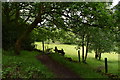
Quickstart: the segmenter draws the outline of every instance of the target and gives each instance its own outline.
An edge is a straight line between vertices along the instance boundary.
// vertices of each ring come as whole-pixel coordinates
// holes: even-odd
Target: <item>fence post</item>
[[[80,50],[78,50],[78,59],[80,63]]]
[[[109,72],[108,71],[107,59],[106,57],[105,59],[105,73]]]

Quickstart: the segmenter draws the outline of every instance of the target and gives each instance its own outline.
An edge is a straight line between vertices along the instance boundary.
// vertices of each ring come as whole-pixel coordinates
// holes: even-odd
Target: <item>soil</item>
[[[55,74],[55,78],[79,78],[79,80],[83,80],[84,79],[79,76],[74,72],[70,69],[62,64],[61,64],[58,62],[54,60],[48,55],[38,55],[36,56],[38,60],[41,60],[39,61],[43,64],[50,70]]]

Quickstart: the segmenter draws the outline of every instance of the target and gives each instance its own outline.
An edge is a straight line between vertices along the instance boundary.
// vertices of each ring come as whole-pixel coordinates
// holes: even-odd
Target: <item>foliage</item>
[[[2,35],[3,35],[2,39],[3,45],[3,49],[7,50],[10,49],[14,49],[14,46],[16,41],[21,34],[22,33],[26,30],[29,24],[28,24],[23,21],[25,20],[20,17],[18,12],[16,12],[22,8],[19,7],[19,3],[3,3],[2,10],[3,10],[2,13],[2,22],[3,26],[2,24],[3,30],[1,31],[3,31]],[[24,44],[22,45],[22,49],[25,49],[30,50],[32,48],[31,43],[35,42],[33,40],[32,38],[31,40],[31,35],[28,35],[28,36],[27,40],[24,40],[23,42]]]
[[[115,37],[108,38],[108,37],[113,36],[115,35],[112,34],[111,36],[112,31],[111,33],[110,27],[114,27],[113,26],[111,23],[113,19],[112,15],[111,14],[111,10],[106,8],[106,7],[110,6],[105,3],[94,3],[96,2],[92,3],[87,2],[85,3],[77,4],[77,3],[73,5],[70,9],[71,13],[70,14],[69,12],[70,16],[68,15],[70,19],[68,20],[69,24],[68,29],[72,32],[77,36],[78,40],[77,42],[78,46],[82,46],[82,51],[83,49],[82,53],[83,55],[82,60],[84,61],[86,60],[88,51],[94,50],[96,49],[90,48],[94,46],[94,48],[98,48],[98,47],[102,49],[98,52],[108,52],[113,51],[110,49],[113,49],[114,45],[111,46],[112,43],[113,45],[114,39],[111,39]],[[85,47],[86,45],[86,53],[85,50],[84,45]],[[96,44],[95,42],[96,40]],[[85,57],[84,55],[85,53]]]
[[[76,44],[76,38],[75,34],[71,32],[67,32],[64,30],[59,30],[59,34],[58,32],[59,36],[58,34],[59,38],[58,41],[62,42],[60,43],[69,44]]]
[[[34,29],[32,33],[33,33],[33,38],[34,36],[35,41],[47,41],[45,40],[53,39],[55,35],[53,34],[56,34],[49,29],[51,28],[43,27],[38,27],[40,28]],[[41,37],[42,37],[42,38],[41,39]]]
[[[22,48],[24,50],[32,51],[35,47],[35,45],[33,43],[35,42],[35,38],[34,40],[32,33],[26,38],[27,39],[23,41]]]
[[[115,34],[109,31],[111,30],[107,29],[109,30],[105,29],[104,32],[102,29],[98,29],[96,28],[94,29],[93,30],[91,35],[91,39],[90,42],[91,40],[90,46],[90,50],[95,50],[95,52],[97,48],[98,49],[100,50],[97,52],[103,53],[108,52],[112,52],[114,49],[114,45],[115,47],[114,42],[115,38]]]
[[[14,36],[15,38],[15,40],[6,36],[10,33],[6,33],[2,34],[5,35],[5,39],[3,40],[8,40],[8,41],[4,42],[4,46],[9,40],[10,41],[11,45],[15,45],[14,43],[17,39],[18,43],[16,41],[16,47],[15,47],[18,52],[22,44],[21,43],[25,41],[28,41],[27,38],[32,31],[32,35],[36,41],[41,41],[52,40],[53,42],[57,40],[58,40],[63,43],[75,44],[75,43],[79,45],[77,46],[82,46],[84,50],[84,46],[86,46],[86,57],[88,52],[89,51],[94,50],[94,47],[102,49],[98,52],[108,52],[112,51],[112,47],[116,47],[115,49],[120,49],[117,47],[115,46],[119,45],[118,43],[119,40],[118,37],[116,41],[115,37],[117,35],[119,37],[118,32],[116,35],[113,30],[112,29],[119,31],[118,25],[117,21],[119,21],[118,15],[119,11],[116,10],[115,16],[116,15],[118,16],[114,19],[113,20],[114,14],[111,9],[106,8],[110,6],[110,4],[108,3],[102,2],[98,3],[96,2],[88,3],[90,2],[72,3],[47,3],[43,2],[45,3],[31,3],[27,2],[29,3],[4,3],[3,6],[3,14],[4,12],[3,19],[3,23],[5,23],[5,24],[9,22],[12,27],[12,23],[12,22],[16,22],[21,29],[18,29],[21,31],[19,32],[16,30],[15,30],[11,32],[17,31],[17,32],[13,34],[20,34],[21,35]],[[30,43],[26,42],[22,45],[27,44],[25,46],[35,41],[33,40],[32,42],[31,37],[29,39]],[[118,27],[114,27],[115,25],[111,23],[114,22],[117,26]],[[6,27],[4,32],[8,30],[9,31],[7,27]],[[19,26],[27,26],[23,28]],[[10,12],[5,12],[5,10],[7,10]],[[12,36],[13,33],[12,32],[10,36]],[[14,27],[16,25],[14,24],[13,24]],[[10,27],[11,30],[13,28],[11,27]],[[17,6],[16,8],[14,7]],[[12,10],[14,11],[9,11]],[[22,34],[19,33],[24,33]]]
[[[33,79],[40,78],[48,78],[53,77],[53,74],[43,65],[37,60],[36,60],[35,56],[39,53],[38,52],[34,52],[22,51],[21,55],[19,56],[14,56],[14,54],[13,51],[3,51],[3,60],[2,73],[3,80],[4,78],[7,79],[5,78],[9,79],[7,78],[11,79],[22,78],[28,79],[35,78]],[[13,55],[11,55],[12,53]]]
[[[115,44],[116,45],[115,50],[117,53],[120,53],[120,37],[119,39],[120,35],[120,22],[119,24],[120,18],[120,14],[119,16],[120,12],[120,0],[119,3],[113,8],[114,14],[113,13],[114,21],[114,27],[112,29],[114,32],[116,37]]]

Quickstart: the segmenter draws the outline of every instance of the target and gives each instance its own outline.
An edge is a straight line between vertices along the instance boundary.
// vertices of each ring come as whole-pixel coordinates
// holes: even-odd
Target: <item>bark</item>
[[[44,41],[42,41],[43,52],[44,54]]]
[[[20,12],[19,6],[18,8],[19,5],[17,2],[15,5],[17,8],[16,9],[15,18],[16,24],[18,24],[18,20],[20,16],[19,10]]]
[[[82,37],[82,62],[84,62],[84,34]]]
[[[86,45],[86,49],[85,60],[86,61],[88,53],[89,47],[89,37],[88,35]]]
[[[99,60],[101,60],[101,53],[99,53]]]
[[[96,48],[95,55],[95,59],[99,58],[98,57],[98,50]]]
[[[37,28],[37,24],[40,23],[41,23],[42,19],[41,16],[44,10],[43,9],[43,5],[44,4],[40,3],[39,8],[38,16],[36,17],[34,21],[26,30],[17,40],[15,44],[15,52],[18,56],[20,54],[21,48],[22,43],[31,32],[36,26]]]
[[[22,40],[23,42],[30,33],[37,25],[40,21],[41,23],[41,18],[39,17],[37,17],[33,23],[27,28],[29,29],[26,29],[26,30],[17,40],[15,44],[15,52],[18,56],[20,53],[22,43]]]
[[[80,50],[78,50],[78,59],[80,63]]]

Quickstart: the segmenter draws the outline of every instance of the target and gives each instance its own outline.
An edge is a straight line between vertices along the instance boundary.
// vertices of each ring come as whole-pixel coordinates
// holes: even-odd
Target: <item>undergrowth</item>
[[[16,78],[14,79],[19,78],[25,78],[29,79],[34,78],[50,78],[54,76],[44,65],[40,63],[41,62],[34,57],[38,54],[40,53],[36,52],[31,51],[33,52],[26,51],[22,51],[20,55],[19,56],[15,56],[13,51],[3,51],[2,62],[3,63],[2,68],[2,78],[6,78],[10,79],[11,77],[12,79]]]

